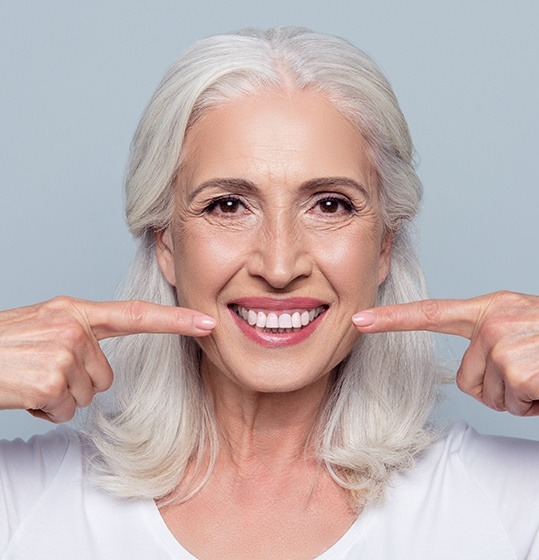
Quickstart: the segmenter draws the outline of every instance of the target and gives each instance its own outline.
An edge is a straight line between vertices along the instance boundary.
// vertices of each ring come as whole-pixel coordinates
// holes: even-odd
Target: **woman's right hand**
[[[106,338],[142,333],[171,333],[197,337],[209,335],[215,325],[215,320],[199,312],[184,308],[163,306],[141,301],[93,302],[65,297],[58,297],[43,303],[0,312],[0,409],[26,409],[35,416],[57,423],[70,420],[74,415],[77,407],[88,406],[96,393],[107,390],[112,384],[113,372],[99,345],[99,341]]]

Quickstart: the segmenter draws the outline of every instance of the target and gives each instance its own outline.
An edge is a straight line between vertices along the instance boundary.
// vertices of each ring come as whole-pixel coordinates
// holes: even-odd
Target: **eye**
[[[348,213],[353,213],[355,209],[354,205],[347,198],[334,196],[327,196],[320,199],[316,202],[315,207],[319,209],[322,213],[329,214],[334,214],[343,212]]]
[[[218,197],[220,198],[215,199],[208,204],[204,210],[206,213],[217,214],[235,214],[242,211],[246,210],[246,206],[239,198],[231,196]]]

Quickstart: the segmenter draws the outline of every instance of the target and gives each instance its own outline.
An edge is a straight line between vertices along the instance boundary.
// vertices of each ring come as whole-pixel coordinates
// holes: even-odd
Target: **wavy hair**
[[[139,299],[175,306],[175,294],[157,266],[153,232],[168,227],[172,218],[173,183],[182,165],[182,149],[188,128],[210,107],[269,89],[320,91],[354,125],[367,141],[378,178],[383,225],[393,238],[391,272],[379,289],[377,304],[382,305],[422,299],[426,296],[422,272],[416,253],[412,221],[420,205],[422,187],[414,169],[413,148],[408,128],[390,84],[372,60],[348,41],[301,28],[286,27],[267,30],[250,29],[200,40],[187,49],[169,70],[147,106],[133,140],[126,180],[126,219],[132,234],[139,239],[139,248],[120,298]],[[210,475],[218,452],[217,429],[211,406],[206,397],[199,372],[200,349],[194,340],[180,335],[139,335],[116,339],[108,350],[115,373],[113,392],[93,405],[87,431],[95,450],[93,461],[101,486],[119,496],[159,498],[173,495],[175,500],[186,500],[201,488]],[[412,467],[416,455],[434,440],[429,418],[436,393],[436,362],[428,333],[388,333],[361,337],[348,357],[339,365],[321,420],[316,444],[318,455],[336,482],[349,490],[352,503],[359,507],[382,496],[392,472]],[[181,480],[183,492],[173,494]]]

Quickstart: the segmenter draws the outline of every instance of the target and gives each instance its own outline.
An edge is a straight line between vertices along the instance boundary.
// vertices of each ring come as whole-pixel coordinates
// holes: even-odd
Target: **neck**
[[[214,374],[207,368],[202,368],[206,387],[212,399],[221,441],[219,463],[225,462],[234,466],[236,471],[246,469],[251,473],[257,467],[274,470],[285,469],[298,460],[313,460],[313,440],[321,411],[326,402],[331,375],[327,375],[317,380],[312,384],[296,391],[281,393],[263,393],[245,389],[222,375]]]

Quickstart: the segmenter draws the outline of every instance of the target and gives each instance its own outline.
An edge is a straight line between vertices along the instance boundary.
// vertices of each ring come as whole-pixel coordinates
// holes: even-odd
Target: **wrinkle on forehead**
[[[272,91],[255,96],[241,97],[207,109],[190,129],[185,138],[181,169],[176,178],[174,199],[176,220],[180,219],[181,207],[185,207],[194,192],[204,183],[213,179],[231,179],[248,181],[261,190],[259,199],[271,200],[273,212],[284,212],[302,184],[307,180],[327,176],[348,176],[366,188],[368,203],[378,206],[378,176],[373,166],[369,145],[353,124],[323,95],[315,91],[292,92]]]

